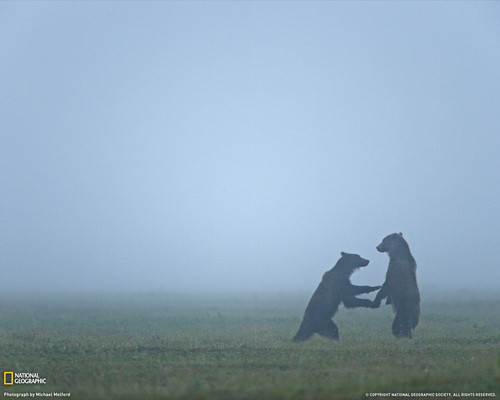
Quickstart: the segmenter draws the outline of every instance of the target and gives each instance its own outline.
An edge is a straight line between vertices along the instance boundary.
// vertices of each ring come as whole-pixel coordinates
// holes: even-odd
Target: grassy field
[[[349,399],[382,398],[378,393],[481,393],[500,393],[500,298],[458,300],[452,297],[423,301],[420,323],[412,340],[396,340],[391,334],[392,313],[390,307],[384,306],[377,310],[341,308],[335,319],[340,331],[340,342],[333,342],[317,336],[304,344],[293,344],[290,340],[298,327],[309,296],[177,296],[156,294],[107,297],[87,299],[72,298],[0,299],[0,371],[29,372],[37,372],[40,378],[46,378],[46,384],[3,386],[4,399],[10,393],[62,392],[71,394],[71,399]]]

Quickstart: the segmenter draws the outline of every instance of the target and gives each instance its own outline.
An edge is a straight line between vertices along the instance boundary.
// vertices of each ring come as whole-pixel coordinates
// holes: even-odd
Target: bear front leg
[[[356,295],[359,294],[363,294],[372,292],[381,288],[381,286],[355,286],[356,290]]]
[[[379,308],[382,300],[389,295],[390,287],[386,280],[382,286],[371,305],[371,308]]]
[[[368,308],[372,307],[372,301],[367,299],[361,299],[354,297],[350,297],[352,298],[348,298],[342,299],[343,304],[348,308],[352,308],[363,307]]]
[[[350,285],[348,291],[344,291],[343,294],[346,296],[355,296],[361,294],[369,293],[379,289],[382,287],[380,286],[366,286],[368,285],[362,286]]]

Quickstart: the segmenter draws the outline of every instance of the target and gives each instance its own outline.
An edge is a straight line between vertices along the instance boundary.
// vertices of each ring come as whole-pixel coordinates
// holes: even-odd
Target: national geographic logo
[[[46,378],[40,378],[39,373],[29,372],[4,372],[4,385],[40,385],[46,384]]]
[[[14,380],[13,376],[13,372],[4,372],[4,385],[13,385]]]

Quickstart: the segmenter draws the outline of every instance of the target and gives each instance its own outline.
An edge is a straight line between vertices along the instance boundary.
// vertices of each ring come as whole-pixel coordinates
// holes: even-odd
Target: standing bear
[[[362,307],[370,308],[372,302],[367,299],[360,299],[355,297],[356,295],[371,292],[381,288],[381,286],[356,286],[351,284],[350,277],[355,269],[368,265],[369,261],[356,254],[350,254],[341,252],[341,257],[332,269],[324,274],[321,282],[309,301],[302,321],[299,329],[292,341],[299,342],[307,340],[315,333],[319,334],[331,339],[339,340],[338,328],[331,319],[337,311],[341,301],[347,308]]]
[[[408,245],[401,233],[394,233],[385,237],[381,243],[376,247],[379,252],[386,252],[389,256],[389,263],[385,281],[372,304],[372,308],[379,308],[382,300],[387,296],[387,304],[392,304],[394,313],[396,314],[392,325],[392,331],[395,337],[406,337],[411,338],[412,330],[417,326],[420,312],[420,295],[416,278],[416,263],[411,253]]]

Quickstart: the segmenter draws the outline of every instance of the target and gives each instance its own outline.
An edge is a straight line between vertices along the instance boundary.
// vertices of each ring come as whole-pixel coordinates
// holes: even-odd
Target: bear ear
[[[341,254],[342,257],[346,255],[346,253],[342,251]]]
[[[400,231],[399,236],[401,236],[402,238],[403,235]]]

